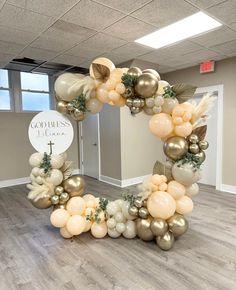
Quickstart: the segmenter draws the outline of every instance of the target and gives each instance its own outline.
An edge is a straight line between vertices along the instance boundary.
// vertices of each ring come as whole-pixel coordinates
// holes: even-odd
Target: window
[[[6,111],[10,111],[11,109],[11,100],[10,95],[9,82],[8,71],[3,69],[0,69],[0,110]]]
[[[36,111],[49,110],[50,108],[50,100],[49,83],[49,79],[48,75],[22,72],[20,73],[21,93],[21,110],[24,111]]]

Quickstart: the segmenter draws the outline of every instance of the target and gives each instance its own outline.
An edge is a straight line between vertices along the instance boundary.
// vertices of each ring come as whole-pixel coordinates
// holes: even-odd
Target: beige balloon
[[[144,98],[148,98],[153,96],[155,93],[158,87],[158,82],[157,78],[153,75],[149,73],[145,73],[145,74],[140,75],[137,80],[137,82],[135,86],[135,90],[138,95]]]
[[[66,225],[67,231],[73,235],[78,235],[80,234],[84,231],[85,227],[85,218],[79,215],[72,215],[68,220]]]
[[[165,138],[169,136],[172,132],[174,128],[174,127],[171,116],[167,114],[163,113],[153,115],[149,122],[149,128],[152,133],[160,138]]]
[[[62,227],[64,228],[60,228],[60,233],[62,237],[68,239],[74,236],[69,232],[68,231],[66,227]]]
[[[158,85],[158,89],[156,93],[158,95],[163,95],[164,93],[164,88],[170,86],[170,85],[167,81],[161,80],[160,80]]]
[[[86,207],[86,204],[83,198],[78,196],[74,196],[76,197],[72,197],[67,203],[66,209],[70,215],[81,215],[83,214]]]
[[[174,108],[179,104],[177,99],[175,98],[164,98],[164,102],[162,106],[162,112],[169,114],[171,114]]]
[[[160,249],[161,248],[163,250],[167,251],[171,249],[173,247],[174,243],[174,235],[170,232],[169,231],[165,233],[166,234],[162,236],[158,236],[156,239],[156,242]]]
[[[115,69],[115,66],[113,62],[107,58],[103,57],[99,57],[92,61],[92,63],[96,64],[100,64],[107,67],[110,71],[110,72]],[[93,70],[93,67],[91,63],[89,70],[90,75],[92,78],[96,78],[95,77]]]
[[[86,106],[89,112],[93,114],[97,114],[98,113],[102,110],[103,106],[103,103],[98,100],[99,99],[94,98],[92,99],[90,99],[86,104]]]
[[[63,182],[63,186],[66,192],[68,192],[70,195],[70,197],[77,196],[83,194],[85,187],[85,182],[83,178],[77,175],[70,177]]]
[[[200,169],[195,169],[191,163],[182,164],[179,162],[177,162],[173,165],[172,170],[172,175],[175,180],[182,184],[186,186],[189,186],[194,183],[198,182],[201,178],[201,173]]]
[[[186,190],[184,186],[178,182],[174,180],[173,180],[169,182],[167,187],[167,191],[174,199],[178,199],[184,196],[186,192]]]
[[[107,227],[106,222],[104,222],[98,223],[94,222],[91,227],[91,234],[96,238],[102,238],[106,236],[108,230]]]
[[[199,192],[199,187],[197,183],[195,183],[187,187],[186,188],[186,195],[190,197],[192,197],[198,194]]]
[[[53,226],[58,227],[58,228],[65,227],[70,216],[67,210],[59,208],[53,211],[50,217],[50,220]]]
[[[169,230],[172,232],[175,237],[177,237],[184,234],[188,229],[188,221],[183,217],[185,216],[176,213],[166,222],[168,222]]]
[[[151,218],[145,219],[140,219],[140,218],[136,220],[136,224],[137,234],[139,237],[140,238],[145,241],[149,241],[153,240],[154,236],[150,228],[151,222]]]
[[[164,148],[164,152],[168,158],[175,160],[181,159],[187,152],[188,150],[188,143],[185,138],[176,136],[172,137],[171,137],[166,140],[163,147]]]
[[[182,197],[176,201],[176,212],[183,215],[187,214],[191,212],[192,212],[193,208],[193,203],[192,199],[187,196],[184,196]]]

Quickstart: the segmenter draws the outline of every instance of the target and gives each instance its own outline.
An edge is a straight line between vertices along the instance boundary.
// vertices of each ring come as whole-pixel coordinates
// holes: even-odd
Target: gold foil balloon
[[[59,113],[65,114],[68,113],[67,106],[67,102],[63,101],[59,101],[58,103],[57,101],[56,108]]]
[[[137,67],[132,67],[127,71],[127,75],[128,74],[132,76],[139,77],[142,73],[141,69],[140,69]]]
[[[132,216],[138,216],[138,208],[135,206],[131,206],[130,208],[129,206],[128,213]]]
[[[205,161],[206,157],[205,152],[203,151],[198,152],[200,153],[195,154],[195,155],[198,159],[200,163],[203,163]]]
[[[73,112],[75,110],[74,106],[70,103],[67,104],[67,109],[69,112]]]
[[[198,143],[199,139],[197,135],[195,134],[191,134],[188,138],[189,142],[193,144],[194,144]]]
[[[150,97],[154,95],[158,87],[158,82],[157,78],[153,75],[149,73],[144,73],[146,74],[143,74],[138,77],[137,82],[135,86],[135,90],[138,95],[143,97],[146,98]]]
[[[75,121],[82,121],[84,120],[86,115],[85,114],[85,113],[78,109],[75,109],[74,111],[70,113],[70,114]]]
[[[150,228],[151,223],[151,219],[149,218],[147,219],[137,219],[136,222],[137,234],[139,237],[140,238],[145,241],[149,241],[153,240],[154,236]]]
[[[65,209],[66,209],[66,204],[56,204],[58,205],[54,205],[53,210],[60,209],[58,208]]]
[[[149,214],[148,210],[146,209],[148,208],[142,207],[141,207],[138,212],[139,216],[139,217],[144,219],[148,218]]]
[[[137,208],[141,208],[143,203],[141,198],[137,197],[136,199],[135,197],[134,204]]]
[[[184,217],[184,216],[179,214],[175,214],[169,219],[168,220],[169,230],[172,232],[175,237],[177,237],[184,234],[187,231],[188,227],[188,222]]]
[[[202,150],[206,150],[209,146],[209,143],[205,140],[201,140],[200,142],[199,140],[198,146],[199,144],[199,148]]]
[[[141,108],[132,106],[130,109],[131,113],[133,114],[137,114],[143,110]]]
[[[152,233],[156,236],[163,236],[168,230],[168,225],[166,221],[160,218],[156,218],[152,220],[151,225],[151,229]]]
[[[144,105],[144,100],[140,98],[137,98],[133,99],[132,105],[135,107],[143,107]]]
[[[56,195],[60,195],[64,192],[64,188],[61,186],[56,186],[54,191]]]
[[[164,144],[164,151],[167,157],[171,158],[169,159],[177,160],[179,159],[187,153],[188,149],[188,144],[185,138],[176,136],[175,137],[171,137],[166,140]]]
[[[49,208],[52,204],[51,199],[50,201],[51,196],[47,194],[46,193],[45,197],[38,199],[37,201],[33,200],[30,199],[30,201],[34,207],[38,208],[39,209],[44,209]]]
[[[57,205],[59,202],[59,196],[57,195],[53,195],[51,198],[51,202],[53,205]]]
[[[149,73],[153,75],[157,78],[158,81],[161,79],[159,74],[156,70],[152,69],[146,69],[142,71],[143,75],[145,73]]]
[[[126,105],[131,108],[133,104],[133,99],[131,98],[127,98],[126,101]]]
[[[77,175],[78,176],[72,176],[68,178],[68,179],[63,182],[63,186],[65,190],[65,191],[69,193],[70,197],[77,196],[81,195],[84,191],[85,186],[85,182],[83,178]]]
[[[69,194],[67,192],[63,192],[60,196],[59,201],[60,204],[65,204],[69,199]]]
[[[195,154],[199,153],[199,149],[200,151],[198,144],[192,143],[194,144],[190,144],[189,147],[189,151],[194,154]]]
[[[170,232],[169,231],[167,232],[162,236],[158,236],[156,239],[156,242],[159,247],[163,250],[167,251],[171,249],[173,247],[174,243],[174,235]]]

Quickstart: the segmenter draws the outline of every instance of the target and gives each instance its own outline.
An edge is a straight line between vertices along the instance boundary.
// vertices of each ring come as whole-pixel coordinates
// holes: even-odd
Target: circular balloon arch
[[[58,227],[63,238],[69,238],[90,231],[93,237],[102,238],[107,235],[113,238],[124,237],[130,239],[137,237],[145,241],[155,240],[158,247],[164,250],[170,250],[174,244],[175,238],[184,234],[188,228],[188,222],[185,216],[193,210],[193,203],[192,198],[200,191],[197,183],[201,177],[201,166],[205,159],[205,151],[208,147],[208,142],[204,139],[206,134],[208,113],[213,104],[214,97],[206,94],[198,104],[190,101],[197,87],[183,83],[171,85],[166,81],[162,80],[158,72],[152,69],[141,70],[137,67],[125,68],[116,68],[112,61],[106,58],[97,58],[90,65],[89,76],[79,74],[65,73],[60,75],[55,82],[55,88],[57,103],[57,111],[64,115],[69,115],[76,121],[83,121],[88,113],[95,114],[101,111],[104,104],[119,107],[128,106],[131,114],[135,115],[142,112],[150,116],[149,128],[152,133],[163,141],[163,149],[167,158],[165,163],[156,161],[152,175],[148,176],[138,188],[138,194],[126,190],[121,198],[114,201],[96,197],[88,193],[84,195],[85,181],[81,176],[72,176],[72,162],[66,160],[66,153],[57,154],[38,152],[32,154],[29,160],[32,170],[30,175],[31,183],[27,185],[29,189],[28,198],[34,206],[41,209],[53,207],[50,219],[53,226]]]

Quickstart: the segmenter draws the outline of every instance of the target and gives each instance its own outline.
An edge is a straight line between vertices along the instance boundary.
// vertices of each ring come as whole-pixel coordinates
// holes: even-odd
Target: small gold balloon
[[[144,98],[152,97],[158,88],[158,82],[157,78],[153,75],[149,73],[145,73],[145,74],[140,75],[137,80],[137,82],[135,86],[135,90],[139,96],[141,96]]]
[[[185,139],[185,138],[177,136],[173,136],[175,137],[171,137],[166,140],[163,147],[164,149],[164,153],[167,154],[165,155],[171,159],[176,160],[180,159],[183,156],[187,153],[188,149],[188,143]]]
[[[143,200],[143,206],[146,207],[147,207],[147,199]]]
[[[67,192],[63,192],[60,196],[60,202],[58,203],[62,204],[66,203],[69,199],[69,194]]]
[[[143,204],[142,199],[138,197],[136,199],[135,197],[134,204],[137,208],[141,208]]]
[[[125,93],[123,95],[124,98],[129,98],[134,96],[134,89],[131,87],[129,87],[125,89]]]
[[[175,213],[172,217],[167,220],[169,226],[169,230],[172,232],[175,237],[177,237],[184,234],[187,231],[188,227],[188,221],[183,217],[185,216]]]
[[[74,107],[71,103],[68,103],[67,106],[67,110],[70,112],[74,111],[75,108]]]
[[[167,251],[171,249],[173,247],[174,243],[174,235],[170,232],[169,231],[167,232],[162,236],[157,236],[156,238],[156,242],[159,247],[163,250]]]
[[[60,199],[59,200],[59,196],[58,195],[54,195],[52,196],[51,197],[51,203],[54,205],[58,204]]]
[[[145,241],[149,241],[153,240],[154,236],[150,228],[151,220],[151,218],[145,219],[140,219],[140,218],[136,220],[136,224],[137,234],[139,237],[140,238]]]
[[[200,142],[199,140],[198,146],[199,144],[199,148],[202,150],[206,150],[209,146],[209,143],[205,140],[201,140]]]
[[[53,210],[53,211],[57,209],[66,209],[66,204],[56,204],[58,205],[54,205]]]
[[[148,210],[146,209],[148,208],[142,207],[141,207],[138,212],[139,213],[139,217],[144,219],[148,218],[149,214]]]
[[[132,216],[138,216],[138,208],[135,206],[131,206],[130,208],[129,206],[128,213]]]
[[[128,74],[132,76],[139,77],[142,73],[141,69],[140,69],[137,67],[132,67],[127,71],[127,75]]]
[[[70,114],[74,120],[79,121],[83,121],[85,119],[86,115],[85,113],[78,109],[75,109],[74,111],[70,113]]]
[[[64,192],[64,188],[61,186],[56,186],[54,191],[56,195],[60,195]]]
[[[199,139],[197,135],[195,134],[191,134],[188,138],[189,142],[193,144],[194,144],[198,143]]]
[[[189,147],[189,151],[194,154],[197,154],[200,150],[198,144],[192,143],[194,144],[190,144]]]
[[[132,106],[130,109],[131,113],[134,114],[139,114],[137,113],[141,112],[142,109],[139,107]]]
[[[85,182],[83,178],[77,175],[70,177],[63,182],[63,186],[65,191],[68,192],[70,197],[76,196],[80,196],[84,191],[85,186]]]
[[[143,103],[141,98],[134,98],[132,103],[134,107],[142,107],[142,105]]]
[[[200,164],[204,162],[206,158],[205,152],[203,151],[201,151],[198,153],[194,155],[198,158]]]
[[[38,199],[37,201],[31,200],[30,201],[34,207],[35,207],[39,209],[45,209],[49,208],[52,204],[51,199],[50,200],[51,196],[46,194],[45,197]]]
[[[58,103],[57,101],[56,108],[59,113],[65,114],[68,113],[67,106],[67,102],[63,101],[59,101]]]
[[[133,99],[131,98],[127,98],[126,100],[126,104],[128,107],[132,107],[133,105]]]
[[[168,226],[167,222],[163,219],[159,218],[156,218],[152,220],[151,225],[151,229],[152,233],[156,236],[163,236],[168,230]]]
[[[143,75],[145,73],[149,73],[153,75],[157,78],[158,81],[161,79],[159,74],[156,70],[152,69],[146,69],[142,71]]]

